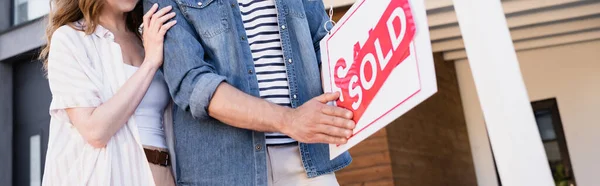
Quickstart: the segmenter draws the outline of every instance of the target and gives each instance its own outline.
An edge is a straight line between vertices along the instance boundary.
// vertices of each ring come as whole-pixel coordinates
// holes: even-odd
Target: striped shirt
[[[274,0],[238,0],[243,22],[252,54],[261,98],[276,104],[289,107],[291,106],[289,92],[286,68],[283,58],[282,45],[277,18],[277,12]],[[292,138],[280,133],[266,133],[266,144],[270,145],[287,144],[296,142]]]

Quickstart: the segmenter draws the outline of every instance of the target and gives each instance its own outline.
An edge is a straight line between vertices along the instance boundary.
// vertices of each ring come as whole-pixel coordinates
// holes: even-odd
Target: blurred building
[[[336,174],[341,184],[354,186],[371,185],[453,185],[477,185],[488,186],[501,185],[484,118],[452,0],[425,0],[438,82],[438,93],[411,111],[351,150],[354,158],[352,165]],[[597,174],[600,163],[600,124],[598,120],[600,96],[600,1],[556,0],[530,0],[526,1],[502,1],[502,5],[519,62],[520,68],[549,164],[556,181],[585,186],[600,185],[600,178]],[[49,117],[48,112],[51,96],[41,63],[36,57],[40,47],[44,45],[45,16],[49,9],[49,0],[0,0],[0,127],[0,185],[40,185],[47,145]],[[334,19],[338,20],[355,0],[325,0],[326,5],[334,4]]]
[[[48,110],[51,98],[47,80],[44,75],[41,63],[36,58],[37,51],[45,42],[43,35],[44,31],[43,16],[49,12],[49,0],[0,0],[0,127],[0,149],[0,162],[0,185],[40,185],[45,153],[47,147],[49,118]]]

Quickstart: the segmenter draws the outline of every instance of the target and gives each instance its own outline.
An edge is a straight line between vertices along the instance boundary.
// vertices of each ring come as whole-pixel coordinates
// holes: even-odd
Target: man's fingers
[[[325,93],[317,97],[315,97],[315,101],[316,100],[322,103],[326,103],[330,101],[334,101],[338,99],[339,97],[339,93],[337,92],[333,92],[335,93]]]
[[[335,144],[345,144],[347,143],[347,139],[345,138],[336,137],[323,134],[315,134],[313,143],[318,143]]]
[[[352,130],[355,128],[355,124],[353,120],[347,119],[341,117],[337,117],[323,114],[320,118],[321,118],[319,122],[323,124],[331,125],[332,126],[350,130]]]
[[[347,138],[351,136],[352,135],[352,131],[348,129],[336,127],[331,125],[321,124],[316,127],[316,129],[317,131],[326,135],[327,135],[340,138]]]
[[[350,111],[346,109],[334,106],[326,105],[324,105],[321,110],[322,113],[327,115],[345,118],[346,119],[352,119],[353,115],[354,114]]]

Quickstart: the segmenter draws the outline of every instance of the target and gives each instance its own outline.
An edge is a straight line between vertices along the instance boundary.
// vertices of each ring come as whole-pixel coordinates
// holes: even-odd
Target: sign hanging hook
[[[332,0],[328,1],[330,6],[329,11],[329,20],[323,24],[324,28],[328,33],[329,34],[331,34],[331,29],[330,31],[328,27],[327,26],[330,22],[333,27],[336,23],[337,22],[333,21],[333,13],[334,15],[333,8],[333,3],[331,3],[331,1]]]

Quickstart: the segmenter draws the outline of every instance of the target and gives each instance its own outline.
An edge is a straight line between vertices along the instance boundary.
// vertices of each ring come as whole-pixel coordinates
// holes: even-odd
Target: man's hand
[[[339,93],[326,93],[308,101],[301,106],[286,113],[282,124],[280,130],[283,133],[300,142],[307,143],[345,144],[348,138],[352,135],[352,131],[355,127],[355,123],[352,119],[352,112],[343,108],[327,105],[327,102],[337,100],[339,97]]]

